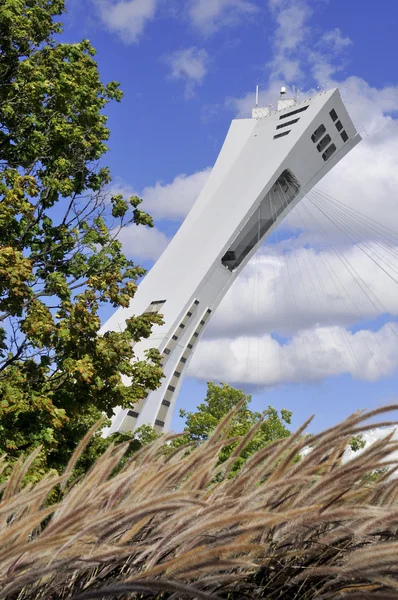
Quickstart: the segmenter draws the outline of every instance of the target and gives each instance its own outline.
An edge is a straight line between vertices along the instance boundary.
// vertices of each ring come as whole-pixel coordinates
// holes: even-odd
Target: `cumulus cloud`
[[[206,50],[193,47],[184,49],[179,50],[169,55],[164,59],[170,68],[170,78],[177,80],[183,80],[185,83],[185,90],[184,95],[187,100],[194,96],[196,86],[201,85],[207,73],[209,60],[209,56]]]
[[[352,43],[339,29],[328,31],[313,45],[314,33],[307,27],[311,13],[310,4],[302,0],[268,0],[278,25],[274,41],[275,55],[271,65],[271,78],[261,96],[265,105],[277,96],[283,77],[287,80],[309,70],[320,87],[329,78],[328,87],[339,87],[350,114],[364,139],[319,185],[320,191],[314,191],[294,209],[274,236],[273,242],[253,258],[222,302],[192,363],[191,374],[197,377],[207,377],[239,383],[259,383],[267,386],[288,381],[311,381],[349,372],[353,377],[374,380],[393,373],[397,367],[397,328],[393,322],[374,332],[375,323],[398,316],[398,213],[396,209],[396,191],[398,187],[398,122],[393,117],[398,105],[398,87],[374,88],[361,78],[353,77],[338,82],[339,64],[333,61]],[[242,116],[250,115],[255,100],[253,91],[238,98],[226,98],[225,106]],[[311,96],[315,91],[302,92],[302,97]]]
[[[127,227],[120,232],[118,239],[122,244],[124,252],[128,258],[132,258],[140,260],[157,260],[168,245],[169,241],[165,234],[155,228],[150,228],[133,224]]]
[[[300,60],[300,54],[303,48],[303,44],[309,32],[307,21],[313,13],[307,2],[299,0],[287,0],[283,2],[280,1],[270,0],[269,5],[276,22],[276,28],[273,41],[274,47],[274,55],[268,66],[271,68],[271,78],[276,79],[281,77],[287,82],[298,81],[302,76],[302,68]]]
[[[141,37],[148,22],[155,17],[157,6],[157,0],[93,0],[94,4],[96,5],[102,22],[110,32],[117,34],[125,43],[136,43]]]
[[[127,197],[134,195],[140,196],[144,201],[142,206],[155,220],[162,219],[175,221],[179,221],[183,220],[190,210],[198,197],[210,174],[212,169],[208,168],[189,175],[181,174],[175,177],[171,183],[158,182],[152,186],[145,187],[142,191],[138,191],[130,186],[123,184],[119,184],[112,187],[112,194],[122,194]]]
[[[269,335],[257,336],[244,336],[223,340],[222,345],[216,340],[203,340],[192,360],[189,370],[190,375],[202,379],[254,384],[264,386],[271,386],[281,383],[315,382],[331,376],[350,374],[355,378],[372,382],[392,374],[398,366],[398,324],[389,323],[376,332],[365,330],[351,333],[339,327],[317,328],[303,331],[296,335],[284,345]]]
[[[222,301],[209,326],[207,336],[219,340],[221,349],[225,337],[276,333],[290,337],[301,330],[322,326],[341,325],[349,328],[359,322],[372,320],[383,314],[398,316],[398,296],[395,282],[357,247],[340,248],[338,254],[330,247],[320,251],[310,248],[302,248],[299,240],[295,250],[286,244],[287,251],[280,247],[267,246],[249,263]],[[374,249],[382,255],[386,248],[375,245]],[[396,253],[395,266],[398,270],[398,246],[394,248]]]
[[[348,36],[344,36],[339,27],[334,29],[326,32],[321,38],[319,45],[328,51],[333,51],[339,53],[344,49],[350,46],[353,42]]]
[[[222,26],[238,24],[241,18],[255,14],[259,10],[256,4],[248,0],[191,0],[189,10],[189,17],[194,27],[206,34],[210,34],[215,32]]]

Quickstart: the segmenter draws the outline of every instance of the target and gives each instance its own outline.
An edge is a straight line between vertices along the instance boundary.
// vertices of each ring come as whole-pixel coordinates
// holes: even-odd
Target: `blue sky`
[[[398,130],[398,77],[396,68],[398,4],[389,0],[350,2],[346,0],[122,0],[67,0],[64,39],[71,42],[88,37],[96,49],[102,80],[118,80],[125,94],[123,102],[107,108],[112,133],[106,162],[112,169],[115,190],[138,193],[155,219],[156,230],[130,231],[122,238],[126,253],[149,269],[178,228],[201,189],[218,154],[232,118],[250,113],[256,84],[260,86],[262,104],[275,103],[280,85],[297,86],[303,97],[317,88],[339,85],[352,117],[365,140],[319,187],[369,217],[398,232],[397,190]],[[253,392],[253,408],[287,408],[293,411],[295,427],[315,412],[314,430],[330,425],[359,408],[373,408],[397,398],[398,334],[394,324],[398,311],[398,290],[395,283],[365,260],[362,253],[323,221],[331,242],[362,277],[385,309],[372,307],[325,239],[324,233],[307,215],[316,216],[318,197],[296,212],[251,262],[224,301],[198,351],[180,395],[178,405],[190,410],[205,397],[206,378],[228,382]],[[379,238],[357,227],[358,243],[367,244],[380,256]],[[298,297],[280,300],[294,286]],[[176,413],[173,426],[178,430],[183,426]],[[337,277],[337,284],[327,269],[328,263]]]

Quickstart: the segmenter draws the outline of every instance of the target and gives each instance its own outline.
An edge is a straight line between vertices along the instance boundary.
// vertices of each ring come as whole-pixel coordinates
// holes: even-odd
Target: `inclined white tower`
[[[148,348],[157,348],[161,352],[165,376],[162,386],[130,410],[119,410],[110,431],[131,431],[143,424],[150,424],[159,432],[168,431],[179,390],[190,360],[212,314],[240,272],[266,238],[304,196],[315,185],[361,140],[345,108],[338,89],[327,91],[300,102],[286,97],[283,87],[277,110],[254,108],[252,118],[233,120],[221,151],[209,179],[183,224],[162,255],[139,286],[129,308],[119,308],[100,331],[123,330],[126,318],[154,310],[164,315],[165,325],[154,327],[151,337],[135,346],[135,355],[140,360]]]

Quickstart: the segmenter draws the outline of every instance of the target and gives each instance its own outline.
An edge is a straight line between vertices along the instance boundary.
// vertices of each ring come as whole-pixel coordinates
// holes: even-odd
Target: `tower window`
[[[295,110],[280,116],[280,120],[284,119],[289,117],[307,110],[309,107],[309,105],[308,105],[296,110]]]
[[[155,423],[156,426],[164,428],[165,424],[166,423],[160,420],[156,420]]]
[[[339,132],[343,129],[343,126],[340,120],[335,123],[335,125],[336,127]]]
[[[329,134],[327,134],[321,141],[317,146],[318,151],[321,152],[328,146],[331,141],[331,138]]]
[[[187,348],[191,350],[193,348],[193,344],[189,344],[188,343]]]
[[[184,330],[185,326],[184,324],[180,324],[179,326],[182,330],[183,328]]]
[[[196,331],[193,335],[195,336],[193,337],[198,337],[199,335],[198,331],[197,333]]]
[[[178,336],[174,335],[173,334],[172,338],[175,342],[176,341],[178,340]]]
[[[203,319],[200,323],[200,325],[204,325],[205,323],[205,322]]]
[[[177,371],[175,371],[174,374],[175,377],[179,378],[181,375],[181,373]]]
[[[191,317],[192,316],[192,312],[188,312],[187,315],[187,317]]]
[[[180,361],[181,363],[185,364],[187,361],[187,359],[183,357],[182,357]]]
[[[341,136],[344,142],[347,142],[349,138],[349,137],[346,132],[345,129],[343,132],[342,130]]]
[[[172,392],[175,392],[175,387],[171,385],[169,385],[167,389]]]
[[[283,132],[276,135],[275,135],[273,139],[277,139],[285,136],[289,134],[291,130],[289,130],[284,132]]]
[[[164,354],[169,355],[171,352],[171,350],[167,348],[164,350]]]
[[[140,413],[134,412],[136,411],[129,410],[127,414],[130,417],[134,418],[138,418],[139,414]]]
[[[207,314],[211,314],[212,310],[211,312],[211,309],[208,309],[207,312]]]
[[[197,305],[199,305],[199,301],[197,300],[195,300],[194,304]]]
[[[149,313],[158,313],[159,311],[162,307],[165,304],[166,300],[163,300],[159,301],[152,301],[150,305],[146,312]]]
[[[315,131],[311,137],[313,143],[317,143],[326,131],[326,128],[322,123]]]
[[[296,123],[301,119],[299,118],[281,124],[276,127],[277,130],[292,125]]]
[[[336,146],[333,144],[331,144],[323,154],[322,157],[324,161],[326,161],[333,155],[336,150]]]
[[[335,110],[333,109],[329,112],[330,116],[334,122],[338,119],[338,116]]]
[[[167,407],[170,407],[171,403],[170,401],[164,399],[162,402],[162,406],[163,405]]]

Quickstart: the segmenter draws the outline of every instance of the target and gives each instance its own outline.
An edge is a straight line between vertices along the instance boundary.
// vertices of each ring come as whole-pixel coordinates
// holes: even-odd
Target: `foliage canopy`
[[[82,431],[104,411],[109,417],[116,406],[129,407],[159,385],[162,375],[158,351],[149,351],[145,361],[132,363],[134,343],[150,335],[152,324],[161,322],[160,315],[146,314],[128,319],[125,331],[100,334],[99,309],[105,304],[127,308],[144,270],[125,257],[117,235],[126,226],[153,226],[152,219],[138,207],[142,201],[137,197],[126,198],[105,193],[111,181],[110,171],[102,162],[110,134],[104,109],[109,102],[122,100],[122,93],[117,82],[102,84],[94,57],[95,51],[87,40],[72,44],[60,43],[56,37],[63,27],[53,19],[64,11],[64,0],[3,0],[0,12],[0,420],[0,449],[12,458],[43,444],[43,469],[65,465],[65,442],[73,446],[81,437]]]

